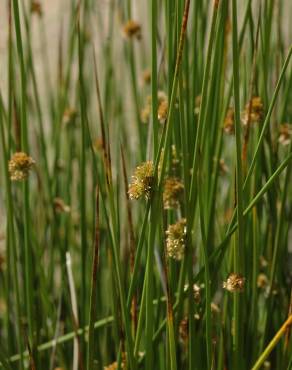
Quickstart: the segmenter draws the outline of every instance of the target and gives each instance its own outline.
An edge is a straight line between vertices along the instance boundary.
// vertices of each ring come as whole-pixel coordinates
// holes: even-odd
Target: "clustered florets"
[[[245,282],[245,278],[240,274],[235,273],[231,273],[228,277],[226,281],[227,282],[223,282],[223,288],[233,293],[236,292],[242,292],[244,289]]]
[[[166,232],[167,239],[166,240],[166,246],[167,256],[174,259],[180,261],[183,257],[185,248],[186,236],[186,221],[185,217],[174,224],[170,225],[169,226]]]
[[[184,190],[184,186],[183,184],[178,178],[174,177],[170,177],[165,180],[164,186],[163,199],[164,208],[167,209],[171,209],[176,208],[179,206],[179,202]]]
[[[245,108],[241,115],[241,120],[243,125],[251,124],[261,122],[264,117],[264,109],[261,97],[255,96],[245,105]],[[227,110],[224,122],[223,128],[226,134],[234,134],[235,130],[234,119],[235,119],[234,112],[234,108],[230,106]]]
[[[71,210],[70,206],[65,203],[62,198],[56,197],[53,202],[54,208],[55,211],[59,213],[69,213]]]
[[[142,74],[142,79],[143,83],[149,85],[151,81],[151,71],[149,69],[145,69]]]
[[[168,113],[168,100],[166,94],[162,91],[158,91],[158,95],[157,96],[158,102],[157,117],[160,123],[162,124],[166,121]],[[144,107],[141,111],[140,116],[143,123],[148,123],[148,122],[150,118],[152,102],[152,98],[151,96],[147,96],[146,103]]]
[[[264,109],[262,101],[260,97],[256,96],[251,99],[251,101],[246,104],[245,109],[242,114],[242,123],[246,126],[248,122],[251,123],[255,123],[260,122],[263,120],[264,114]]]
[[[31,13],[36,14],[40,17],[42,16],[43,12],[41,4],[39,1],[32,1],[31,4]]]
[[[63,114],[63,124],[66,126],[70,126],[70,124],[74,123],[75,120],[78,114],[76,109],[72,107],[67,107],[69,108],[66,108]]]
[[[141,25],[137,22],[133,20],[129,19],[124,25],[123,28],[123,32],[126,37],[130,39],[131,38],[136,37],[139,41],[141,38]]]
[[[128,192],[130,199],[138,199],[145,195],[146,198],[150,198],[152,188],[153,184],[154,174],[154,166],[152,160],[144,162],[136,168],[133,176],[132,177],[132,181],[129,187]]]
[[[25,153],[23,152],[16,152],[9,161],[8,168],[10,175],[10,179],[13,181],[19,181],[23,180],[27,178],[30,170],[35,163],[35,161],[29,156]]]
[[[285,145],[289,145],[291,141],[292,133],[292,125],[287,123],[285,124],[281,124],[279,130],[279,137],[278,139],[279,143],[285,146]]]
[[[229,107],[226,113],[226,115],[224,121],[224,129],[225,133],[229,134],[233,134],[234,132],[234,109],[231,107]]]

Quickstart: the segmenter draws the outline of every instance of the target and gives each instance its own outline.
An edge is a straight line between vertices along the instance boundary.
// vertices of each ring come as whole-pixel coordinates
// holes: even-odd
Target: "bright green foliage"
[[[1,74],[7,76],[7,83],[0,86],[0,148],[1,152],[0,199],[0,369],[114,369],[145,370],[260,369],[291,369],[292,351],[289,328],[292,312],[292,178],[292,86],[291,5],[289,0],[244,1],[226,0],[65,1],[53,36],[48,34],[50,2],[10,0],[0,18],[8,27]]]

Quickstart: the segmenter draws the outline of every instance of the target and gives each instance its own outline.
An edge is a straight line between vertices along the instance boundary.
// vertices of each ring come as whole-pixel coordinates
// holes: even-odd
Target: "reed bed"
[[[231,0],[99,1],[88,0],[68,2],[67,14],[60,14],[58,38],[51,41],[46,31],[46,2],[8,0],[3,18],[7,19],[6,63],[3,72],[7,77],[7,86],[0,86],[1,187],[0,310],[0,364],[2,369],[58,369],[201,370],[292,369],[292,343],[290,337],[292,318],[292,125],[291,10],[288,0],[244,1]],[[35,39],[40,41],[42,58],[36,57]]]

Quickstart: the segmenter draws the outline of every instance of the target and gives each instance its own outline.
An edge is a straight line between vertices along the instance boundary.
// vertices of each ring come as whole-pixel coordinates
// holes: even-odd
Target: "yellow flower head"
[[[32,1],[31,6],[31,13],[37,14],[40,18],[41,17],[43,13],[41,3],[38,1]]]
[[[150,196],[153,184],[154,174],[154,169],[153,162],[151,161],[146,161],[148,162],[144,162],[136,168],[133,176],[132,177],[132,181],[130,185],[129,186],[128,192],[130,199],[138,199],[145,195],[146,198],[150,198]]]
[[[149,69],[145,69],[142,74],[142,79],[143,83],[148,85],[149,83],[150,85],[151,79],[151,71]]]
[[[71,210],[70,206],[65,203],[62,198],[56,197],[53,202],[55,211],[59,213],[69,213]]]
[[[104,367],[104,370],[116,370],[118,368],[118,364],[119,363],[115,362],[109,365]]]
[[[234,127],[234,109],[230,107],[227,111],[226,114],[224,121],[224,129],[225,133],[229,134],[233,134],[235,130]]]
[[[169,226],[166,232],[167,237],[166,242],[166,248],[168,257],[172,258],[179,261],[183,258],[185,246],[186,232],[186,220],[187,219],[183,218],[176,223]]]
[[[289,145],[291,141],[292,135],[292,125],[287,123],[286,124],[282,124],[280,125],[278,142],[283,145]]]
[[[223,288],[229,291],[230,292],[241,292],[244,290],[245,280],[245,279],[242,275],[234,273],[231,273],[228,277],[226,281],[226,282],[223,283]]]
[[[130,39],[131,38],[136,37],[139,41],[141,38],[141,25],[137,22],[133,20],[129,20],[124,24],[123,28],[123,32],[126,37]]]
[[[8,168],[10,175],[10,179],[13,181],[20,181],[26,179],[32,166],[36,163],[35,162],[30,156],[23,152],[16,152],[9,161]]]
[[[162,124],[166,121],[168,113],[168,100],[166,95],[163,91],[159,91],[158,94],[158,111],[157,113],[159,122]]]
[[[184,187],[183,183],[178,179],[174,177],[170,177],[165,180],[164,186],[163,199],[164,208],[167,209],[171,209],[176,208],[179,206],[179,202],[181,197],[183,193]]]
[[[261,98],[256,96],[251,99],[251,101],[246,104],[245,109],[242,114],[242,121],[244,125],[247,125],[248,121],[250,123],[257,123],[262,121],[264,117],[264,109],[263,104]]]

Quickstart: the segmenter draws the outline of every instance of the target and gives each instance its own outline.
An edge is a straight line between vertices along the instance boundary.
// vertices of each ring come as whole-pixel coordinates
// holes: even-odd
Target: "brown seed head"
[[[140,112],[140,118],[142,122],[146,124],[147,123],[148,123],[150,118],[151,112],[151,105],[147,104],[146,104],[144,108],[143,107],[141,111]]]
[[[148,85],[149,83],[150,85],[151,79],[151,71],[148,69],[147,69],[143,71],[142,75],[142,79],[143,83]]]
[[[174,209],[178,207],[179,205],[180,200],[184,190],[184,186],[183,184],[178,178],[174,177],[170,177],[165,180],[164,186],[163,199],[164,208],[167,209]]]
[[[292,124],[289,124],[288,123],[280,125],[279,131],[279,135],[278,142],[283,145],[285,146],[290,144],[292,136]]]
[[[104,370],[114,370],[118,369],[118,365],[117,361],[116,361],[111,364],[104,367]],[[126,368],[125,359],[125,355],[126,354],[122,353],[123,361],[122,359],[121,369],[125,369]]]
[[[201,289],[199,285],[195,284],[193,284],[193,291],[195,303],[199,304],[201,301]]]
[[[153,162],[151,161],[146,161],[148,162],[144,162],[136,168],[133,176],[132,177],[132,181],[130,185],[129,186],[128,192],[130,199],[138,199],[143,196],[147,197],[145,198],[150,198],[153,183],[154,175],[154,169]]]
[[[71,210],[70,206],[66,204],[65,203],[62,199],[57,197],[56,199],[55,197],[53,204],[54,202],[54,208],[56,212],[61,213],[69,213]]]
[[[166,121],[168,112],[168,103],[167,101],[163,101],[163,102],[159,104],[158,111],[158,119],[161,124],[162,124]]]
[[[168,257],[179,261],[183,258],[185,246],[186,230],[186,220],[187,219],[183,218],[176,223],[169,226],[166,232],[167,237],[166,242],[166,248]]]
[[[246,104],[245,109],[242,114],[242,121],[245,126],[248,122],[251,123],[257,123],[262,121],[264,117],[264,109],[262,101],[260,97],[256,96],[251,99],[251,101]]]
[[[124,24],[123,28],[123,32],[126,37],[130,39],[131,38],[136,37],[139,41],[141,38],[141,25],[137,22],[133,20],[129,20]]]
[[[74,108],[69,107],[67,108],[66,108],[63,114],[63,123],[64,125],[68,125],[74,122],[77,116],[77,110]]]
[[[229,107],[226,113],[226,115],[224,121],[224,129],[225,133],[230,134],[230,135],[235,133],[234,125],[234,109],[231,107]]]
[[[168,102],[167,97],[164,92],[158,92],[158,119],[161,124],[165,123],[168,113]]]
[[[260,273],[257,278],[257,284],[258,288],[264,289],[268,287],[269,281],[267,275],[263,273]]]
[[[189,322],[188,317],[186,317],[182,319],[179,325],[179,335],[181,342],[185,344],[187,341],[189,336],[188,334],[189,326]]]
[[[242,292],[244,289],[245,282],[245,278],[242,275],[234,273],[231,273],[228,277],[226,282],[223,283],[223,288],[233,293],[234,292]]]
[[[167,117],[168,109],[168,100],[166,94],[162,91],[158,91],[157,97],[158,103],[158,109],[157,114],[159,122],[162,124],[166,121]],[[142,122],[144,123],[148,123],[150,118],[151,112],[152,102],[152,98],[149,94],[146,99],[146,103],[145,105],[140,112],[140,117]]]
[[[104,370],[116,370],[118,368],[118,364],[119,363],[115,362],[109,365],[104,367]]]
[[[8,168],[10,175],[10,179],[13,181],[19,181],[23,180],[27,178],[30,170],[35,163],[35,161],[29,156],[25,153],[23,152],[16,152],[9,161]]]
[[[36,14],[40,17],[41,17],[43,13],[41,3],[38,1],[32,1],[30,11],[31,9],[31,13]]]

